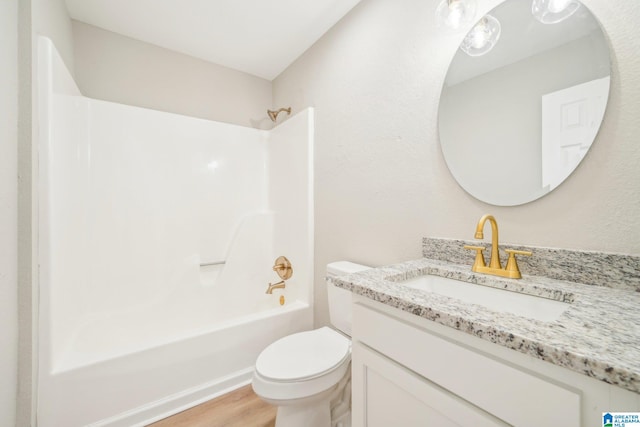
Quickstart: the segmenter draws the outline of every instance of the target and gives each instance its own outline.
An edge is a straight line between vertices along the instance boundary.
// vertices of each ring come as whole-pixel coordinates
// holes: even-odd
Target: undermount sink
[[[495,311],[511,313],[516,315],[543,321],[554,321],[569,307],[568,303],[542,297],[479,285],[434,275],[426,275],[400,282],[405,286],[427,292],[434,293],[466,302],[483,306]]]

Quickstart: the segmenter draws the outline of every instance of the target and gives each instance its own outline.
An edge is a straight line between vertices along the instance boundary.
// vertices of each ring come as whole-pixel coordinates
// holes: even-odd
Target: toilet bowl
[[[340,330],[324,327],[287,336],[271,344],[261,352],[256,362],[252,384],[255,393],[266,402],[278,407],[275,427],[351,427],[351,373],[350,369],[351,355],[351,293],[328,284],[328,295],[331,323]],[[329,264],[326,271],[329,276],[353,273],[370,268],[358,264],[343,261]]]

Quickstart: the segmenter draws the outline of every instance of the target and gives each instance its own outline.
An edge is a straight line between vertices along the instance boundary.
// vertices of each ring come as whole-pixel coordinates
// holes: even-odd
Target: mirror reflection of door
[[[551,191],[566,179],[578,165],[585,155],[594,140],[603,117],[609,89],[609,77],[605,77],[554,92],[542,96],[542,186]]]

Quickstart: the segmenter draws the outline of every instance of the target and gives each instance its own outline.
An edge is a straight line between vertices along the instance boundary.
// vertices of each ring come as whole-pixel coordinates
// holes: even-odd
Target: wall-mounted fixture
[[[282,280],[287,280],[292,277],[293,271],[292,266],[289,260],[285,256],[281,256],[276,259],[273,269],[279,276]]]
[[[276,122],[278,114],[281,112],[286,112],[288,116],[289,115],[291,114],[291,107],[287,107],[289,108],[281,108],[277,110],[267,110],[268,115],[270,119],[274,122]]]
[[[274,289],[284,289],[286,286],[285,281],[283,280],[279,282],[274,284],[270,283],[268,285],[268,290],[267,288],[266,294],[272,294]]]
[[[460,49],[470,56],[480,56],[489,52],[496,45],[501,33],[501,26],[499,21],[491,15],[485,15],[469,32],[464,39],[460,46]]]
[[[226,261],[224,260],[215,260],[217,261],[213,261],[201,263],[198,265],[201,267],[211,266],[222,265],[226,264]]]
[[[288,280],[292,276],[293,272],[292,266],[289,260],[285,256],[281,256],[276,259],[273,269],[278,275],[283,280],[277,283],[273,284],[269,283],[268,288],[266,292],[268,294],[272,294],[274,289],[284,289],[286,285],[284,280]]]
[[[466,24],[472,23],[476,13],[476,4],[475,0],[442,0],[436,10],[436,19],[438,26],[454,30],[458,30]]]
[[[531,9],[534,17],[543,24],[554,24],[565,20],[575,13],[580,6],[580,2],[577,0],[533,0]]]
[[[542,25],[531,13],[532,0],[506,0],[487,13],[502,22],[500,41],[487,55],[472,58],[461,49],[456,49],[444,82],[439,103],[438,126],[441,148],[449,170],[463,189],[480,201],[499,206],[515,206],[533,201],[551,192],[576,170],[595,142],[606,112],[611,70],[609,42],[597,18],[584,3],[572,17],[556,25]],[[463,119],[466,126],[459,125]]]

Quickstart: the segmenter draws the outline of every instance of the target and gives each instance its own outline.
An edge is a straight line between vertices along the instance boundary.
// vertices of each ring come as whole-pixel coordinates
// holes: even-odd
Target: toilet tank
[[[348,291],[334,286],[327,282],[328,304],[331,324],[336,328],[351,337],[352,312],[351,305],[352,292]],[[370,267],[346,261],[339,261],[327,264],[327,276],[332,277],[354,273],[369,269]]]

